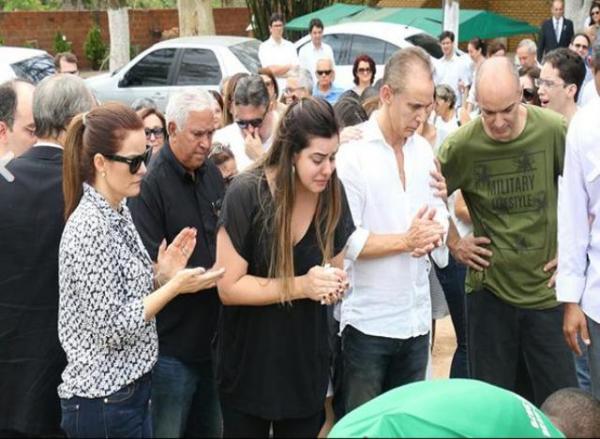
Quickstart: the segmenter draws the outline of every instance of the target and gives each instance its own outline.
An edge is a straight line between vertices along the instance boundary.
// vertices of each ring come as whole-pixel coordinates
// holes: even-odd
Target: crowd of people
[[[284,17],[272,14],[269,39],[260,46],[261,70],[225,77],[218,92],[189,87],[171,94],[164,113],[148,98],[127,105],[98,102],[78,75],[77,60],[64,53],[56,57],[58,73],[35,86],[19,78],[0,85],[0,157],[14,156],[0,177],[0,423],[0,436],[130,437],[241,436],[324,437],[337,421],[385,392],[429,378],[435,320],[450,314],[458,342],[448,377],[479,380],[520,395],[530,413],[544,406],[553,428],[569,436],[600,436],[600,305],[598,289],[600,139],[592,127],[600,109],[600,45],[591,34],[600,19],[600,4],[592,5],[589,27],[577,34],[562,15],[563,1],[555,0],[539,46],[531,39],[522,40],[513,59],[502,44],[473,39],[460,57],[452,31],[439,36],[443,57],[435,61],[420,47],[403,48],[391,56],[378,80],[376,64],[367,53],[357,56],[352,71],[355,86],[345,90],[336,86],[334,54],[322,40],[324,23],[314,18],[307,29],[312,39],[298,53],[283,37]]]

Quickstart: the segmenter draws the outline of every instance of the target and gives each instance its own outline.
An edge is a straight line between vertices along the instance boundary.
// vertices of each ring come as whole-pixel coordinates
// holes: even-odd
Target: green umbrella
[[[348,5],[341,3],[336,3],[320,10],[295,18],[285,24],[286,30],[299,31],[307,31],[311,19],[318,18],[323,22],[325,26],[336,24],[343,18],[348,17],[361,11],[367,8],[366,6],[354,5]]]
[[[468,437],[487,437],[560,438],[565,437],[548,419],[543,413],[525,399],[511,392],[480,381],[463,379],[424,381],[403,386],[388,392],[355,409],[339,421],[330,433],[329,438],[348,437],[441,437],[447,438]]]

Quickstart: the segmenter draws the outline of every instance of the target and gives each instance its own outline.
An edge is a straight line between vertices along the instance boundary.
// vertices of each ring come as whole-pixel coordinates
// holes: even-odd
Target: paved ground
[[[433,354],[433,378],[448,378],[452,358],[454,351],[456,348],[456,339],[452,323],[449,316],[436,322],[436,333]]]

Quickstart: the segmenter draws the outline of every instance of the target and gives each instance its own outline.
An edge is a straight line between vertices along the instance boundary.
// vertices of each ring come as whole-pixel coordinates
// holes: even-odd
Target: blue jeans
[[[466,300],[465,289],[466,267],[458,262],[449,254],[449,261],[447,267],[441,269],[434,265],[438,279],[443,289],[450,313],[453,325],[455,330],[457,342],[457,347],[452,360],[450,372],[450,378],[469,378],[468,359],[467,330]]]
[[[588,348],[588,355],[590,370],[592,393],[596,399],[600,399],[600,324],[596,322],[588,317],[587,319],[589,335],[591,340],[591,344]]]
[[[343,392],[344,404],[346,413],[387,391],[403,385],[425,379],[429,350],[429,334],[407,339],[397,339],[367,335],[347,324],[342,334],[343,382]]]
[[[577,378],[579,384],[579,388],[591,394],[591,383],[588,348],[582,340],[578,337],[579,346],[582,352],[581,357],[574,354]]]
[[[159,355],[158,360],[153,370],[152,391],[152,414],[155,437],[161,438],[166,437],[220,437],[222,433],[222,419],[212,364],[210,360],[198,363],[185,363],[173,357]]]
[[[139,438],[152,438],[152,427],[150,409],[151,379],[148,373],[134,382],[120,389],[116,392],[106,397],[93,399],[74,396],[68,399],[61,399],[62,418],[61,427],[69,438],[108,438],[116,437]]]

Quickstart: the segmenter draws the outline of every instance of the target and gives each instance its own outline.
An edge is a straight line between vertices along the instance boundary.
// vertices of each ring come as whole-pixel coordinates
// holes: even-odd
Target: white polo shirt
[[[299,59],[294,45],[289,41],[282,38],[279,44],[271,37],[269,39],[260,44],[258,54],[262,67],[268,67],[272,65],[283,65],[288,64],[295,65],[299,65]],[[277,77],[277,79],[279,90],[283,90],[285,87],[285,79],[282,77]]]
[[[470,67],[470,60],[466,60],[466,57],[459,57],[454,55],[449,59],[444,58],[434,61],[435,70],[434,77],[434,81],[436,85],[445,84],[451,87],[454,91],[457,97],[456,108],[460,107],[462,103],[462,96],[459,90],[459,83],[461,79],[465,86],[471,83],[473,73]]]
[[[348,324],[368,335],[402,339],[406,339],[425,334],[430,330],[431,318],[430,286],[428,274],[431,269],[428,257],[415,258],[408,253],[398,253],[379,258],[365,259],[358,258],[370,234],[398,234],[407,232],[417,211],[425,205],[436,209],[436,219],[448,229],[448,212],[443,200],[435,196],[430,184],[431,180],[430,171],[435,169],[433,149],[423,137],[416,134],[408,138],[403,148],[406,189],[400,181],[395,151],[385,140],[377,122],[377,111],[370,119],[359,127],[363,133],[362,139],[343,144],[337,155],[337,171],[345,188],[356,229],[349,239],[346,255],[349,265],[349,273],[352,289],[341,303],[341,331]],[[441,266],[447,264],[448,251],[445,246],[435,250],[432,255]]]
[[[330,59],[332,62],[332,68],[335,68],[335,62],[332,47],[325,43],[322,43],[320,48],[315,48],[312,42],[310,42],[302,47],[299,52],[300,66],[309,71],[312,75],[314,80],[316,81],[316,65],[318,60],[323,59]]]

